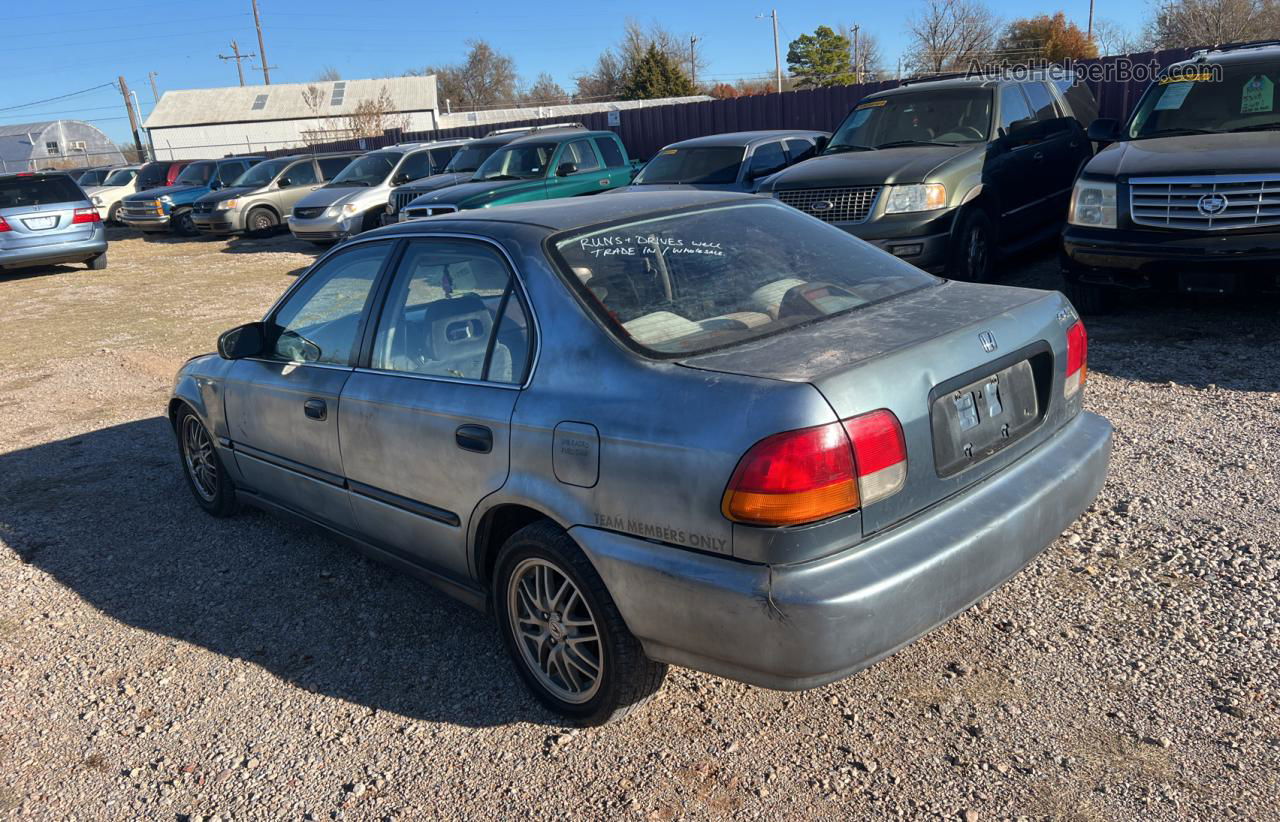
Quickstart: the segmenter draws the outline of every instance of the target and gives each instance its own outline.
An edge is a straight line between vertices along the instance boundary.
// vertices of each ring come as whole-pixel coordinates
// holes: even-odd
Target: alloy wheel
[[[191,481],[198,494],[207,502],[212,502],[217,495],[218,487],[218,469],[213,451],[212,443],[205,428],[194,415],[187,415],[183,421],[182,441],[184,461]]]
[[[549,561],[539,558],[527,558],[516,567],[509,578],[507,611],[520,656],[541,685],[561,700],[575,704],[587,702],[598,692],[602,682],[602,644],[598,626],[589,606],[578,588],[566,573]]]

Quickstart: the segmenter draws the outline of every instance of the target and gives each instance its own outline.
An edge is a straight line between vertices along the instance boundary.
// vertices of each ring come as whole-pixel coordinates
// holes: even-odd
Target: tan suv
[[[289,156],[270,159],[255,165],[233,182],[231,186],[203,196],[194,203],[192,216],[195,226],[201,233],[220,235],[239,233],[262,235],[272,232],[281,226],[284,218],[298,201],[330,180],[350,163],[359,153]]]

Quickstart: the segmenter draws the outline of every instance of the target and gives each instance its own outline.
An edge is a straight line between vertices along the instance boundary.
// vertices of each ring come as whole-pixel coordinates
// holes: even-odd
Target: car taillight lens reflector
[[[725,492],[721,510],[728,519],[752,525],[781,526],[809,523],[854,510],[900,490],[906,476],[906,453],[900,424],[890,411],[880,410],[839,422],[777,434],[756,443],[739,462]]]
[[[1066,370],[1064,386],[1064,396],[1071,397],[1083,388],[1087,375],[1087,334],[1083,322],[1078,320],[1075,324],[1069,328],[1066,335],[1067,343]]]
[[[7,232],[12,230],[11,226],[7,222],[4,217],[0,216],[0,232]]]
[[[80,208],[75,210],[72,222],[73,224],[92,223],[96,223],[101,221],[101,217],[95,208]]]

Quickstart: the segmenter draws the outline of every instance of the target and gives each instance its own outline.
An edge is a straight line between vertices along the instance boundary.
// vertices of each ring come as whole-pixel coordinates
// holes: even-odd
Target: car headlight
[[[1069,207],[1068,222],[1074,225],[1103,228],[1117,228],[1116,185],[1114,181],[1099,181],[1082,178],[1077,180],[1073,188]]]
[[[232,210],[238,207],[239,204],[237,199],[230,199],[221,201],[215,204],[215,210]]]
[[[946,191],[944,185],[937,183],[926,183],[924,184],[896,185],[891,187],[885,210],[886,214],[929,211],[946,207]]]
[[[348,216],[356,214],[359,210],[356,204],[352,203],[346,203],[344,204],[331,206],[327,213],[331,217]]]

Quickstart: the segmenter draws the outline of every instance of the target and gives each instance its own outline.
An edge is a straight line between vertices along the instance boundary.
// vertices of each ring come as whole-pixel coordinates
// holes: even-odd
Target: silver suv
[[[354,153],[279,157],[265,161],[249,169],[227,188],[204,195],[195,201],[192,214],[196,230],[206,234],[230,234],[243,232],[258,235],[267,234],[279,227],[296,203],[342,172],[358,154]]]
[[[0,269],[8,269],[83,262],[92,270],[105,270],[107,263],[107,240],[99,212],[74,180],[64,172],[0,175]]]
[[[428,143],[401,144],[369,152],[354,161],[328,184],[299,201],[288,218],[289,228],[295,237],[323,244],[331,243],[379,226],[393,188],[411,181],[441,172],[461,146],[470,140],[450,140]]]

